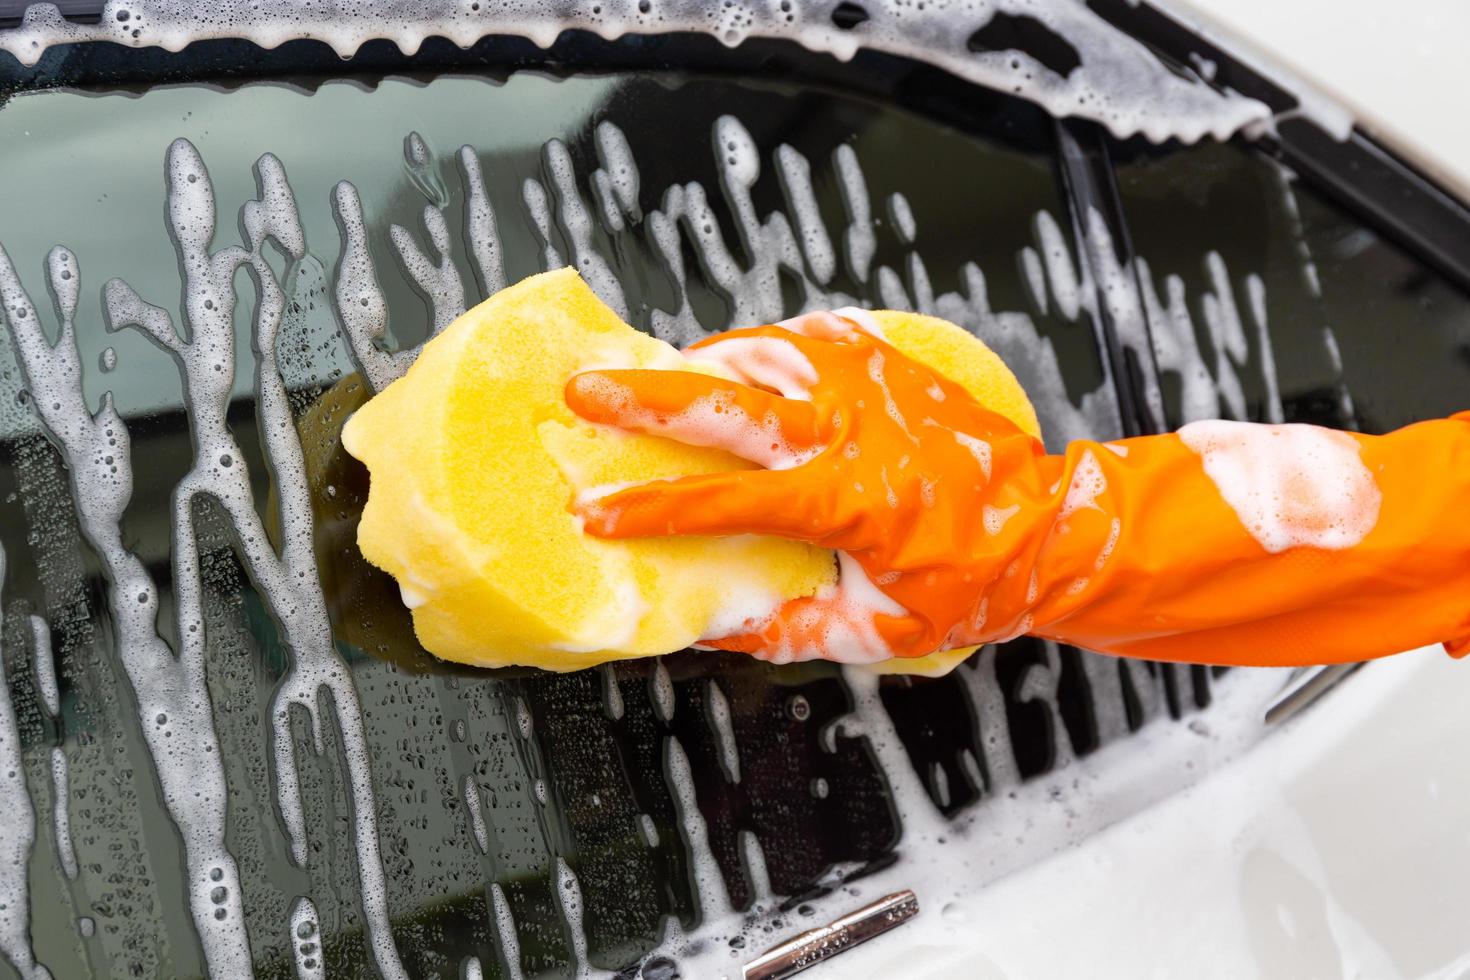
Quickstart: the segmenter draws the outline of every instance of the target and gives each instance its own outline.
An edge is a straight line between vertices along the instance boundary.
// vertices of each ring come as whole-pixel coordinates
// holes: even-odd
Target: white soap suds
[[[706,920],[716,920],[734,910],[723,876],[709,843],[707,824],[699,808],[688,756],[676,736],[666,736],[663,745],[664,775],[669,785],[677,817],[677,822],[688,858],[697,905]]]
[[[490,888],[494,925],[507,980],[524,980],[521,964],[519,941],[516,925],[502,886],[497,882],[492,882]]]
[[[638,831],[646,845],[651,848],[658,847],[660,838],[655,823],[649,814],[640,812],[637,816],[637,825]]]
[[[437,259],[425,254],[409,231],[397,223],[390,226],[390,238],[409,277],[420,292],[428,299],[433,318],[432,333],[439,333],[465,310],[465,297],[463,283],[454,262],[450,233],[442,208],[427,203],[422,209],[422,222]]]
[[[916,222],[910,205],[905,195],[900,192],[891,193],[888,199],[888,213],[898,235],[905,244],[912,244],[917,234]]]
[[[78,869],[71,829],[70,808],[71,803],[69,761],[62,744],[52,745],[50,756],[50,768],[53,797],[52,802],[53,839],[63,871],[68,879],[77,879]],[[46,714],[59,730],[63,724],[55,655],[52,646],[49,626],[44,618],[33,614],[30,618],[33,666],[42,706]]]
[[[29,861],[35,838],[35,811],[26,787],[19,732],[8,681],[0,662],[0,810],[4,815],[6,832],[0,835],[0,951],[24,980],[52,980],[48,969],[36,961],[30,938],[30,900]],[[4,549],[0,546],[0,586],[4,585],[6,560]],[[3,623],[3,606],[0,602],[0,623]]]
[[[572,956],[572,975],[575,980],[588,980],[593,974],[588,958],[588,945],[584,922],[583,899],[579,880],[563,857],[557,856],[553,873],[555,879],[557,903],[567,930]]]
[[[673,719],[675,708],[675,694],[671,678],[661,657],[655,661],[649,680],[650,693],[657,717],[667,723]]]
[[[71,828],[70,809],[70,773],[68,759],[62,747],[53,745],[50,757],[53,795],[53,834],[59,860],[67,879],[77,879],[78,868]]]
[[[645,407],[636,400],[633,389],[603,374],[581,374],[576,383],[580,394],[611,411],[623,426],[674,439],[690,445],[719,448],[770,469],[790,469],[809,461],[821,451],[821,446],[796,447],[790,441],[777,415],[772,411],[758,419],[747,412],[731,390],[716,390],[696,398],[678,412],[660,412]],[[589,505],[613,492],[611,484],[580,491],[579,501]]]
[[[1020,504],[1015,504],[1002,508],[998,508],[987,504],[982,506],[982,520],[987,533],[993,536],[1000,534],[1008,520],[1020,511]]]
[[[774,389],[786,398],[809,401],[811,388],[819,381],[816,370],[807,357],[790,341],[768,337],[735,337],[685,352],[688,361],[715,366],[742,383]]]
[[[812,277],[820,284],[828,283],[836,272],[836,255],[820,211],[812,183],[809,163],[805,157],[791,147],[783,144],[776,149],[776,157],[783,193],[792,213]]]
[[[779,289],[771,286],[775,281],[775,270],[785,267],[793,248],[799,246],[806,259],[807,267],[815,272],[821,259],[814,262],[810,250],[815,239],[802,230],[798,240],[790,235],[783,217],[778,213],[763,221],[756,220],[753,206],[748,206],[750,188],[759,172],[754,151],[739,142],[739,124],[730,119],[720,132],[738,143],[732,157],[736,162],[727,166],[724,152],[720,156],[721,175],[727,191],[738,199],[735,208],[740,221],[740,234],[755,243],[750,268],[738,264],[721,240],[717,222],[712,232],[697,231],[701,219],[712,214],[697,184],[671,188],[668,194],[653,196],[663,201],[664,211],[650,214],[647,219],[651,242],[660,249],[671,270],[675,269],[674,254],[682,247],[679,241],[680,227],[669,223],[680,221],[702,263],[708,261],[716,287],[730,291],[736,309],[732,310],[730,325],[765,322],[779,315],[782,303]],[[1075,399],[1078,408],[1069,404],[1050,342],[1036,331],[1035,324],[1025,315],[991,311],[986,298],[984,279],[978,268],[968,265],[960,271],[964,292],[948,293],[933,299],[937,311],[979,333],[1013,365],[1037,398],[1050,433],[1058,431],[1076,436],[1103,431],[1111,424],[1106,407],[1094,391]],[[371,342],[375,338],[386,339],[386,307],[366,245],[366,230],[362,223],[359,206],[356,222],[349,220],[343,222],[343,259],[337,282],[338,305],[355,355],[373,387],[380,388],[407,367],[417,353],[416,349],[388,352]],[[861,883],[861,888],[878,888],[887,880],[907,885],[916,878],[924,880],[926,888],[948,887],[945,883],[954,877],[954,868],[929,867],[925,862],[928,852],[954,854],[952,848],[924,847],[925,842],[931,842],[923,818],[909,819],[924,808],[919,797],[904,796],[913,788],[903,775],[905,767],[911,768],[896,738],[885,741],[879,757],[885,772],[892,772],[888,779],[904,798],[899,805],[905,814],[904,839],[904,859],[892,870]],[[633,216],[636,209],[637,172],[620,132],[608,122],[598,126],[598,148],[604,177],[600,182],[594,174],[589,183],[599,197],[597,219],[609,222]],[[849,146],[841,146],[833,155],[834,168],[839,177],[844,207],[850,221],[842,236],[844,261],[864,269],[863,274],[857,276],[858,282],[869,283],[866,266],[871,263],[876,245],[865,183],[855,155]],[[1067,784],[1079,774],[1076,766],[1069,767],[1056,778],[1045,777],[1020,788],[1021,801],[990,800],[980,805],[985,811],[985,824],[993,826],[997,820],[1007,828],[1014,828],[1022,815],[1032,820],[1036,811],[1047,799],[1088,800],[1094,790],[1114,781],[1112,771],[1106,767],[1097,771],[1107,778],[1095,786],[1086,785],[1089,760],[1081,762],[1084,786],[1079,795],[1076,787]],[[1047,816],[1043,813],[1041,829],[1031,828],[1025,831],[1027,841],[1040,840],[1040,844],[1021,846],[997,834],[993,840],[987,840],[996,856],[982,859],[983,869],[973,870],[967,866],[961,875],[969,882],[989,880],[998,867],[1012,867],[1033,857],[1040,850],[1050,849],[1057,840],[1075,839],[1117,810],[1104,806],[1101,813],[1089,813],[1087,819],[1054,824],[1055,834],[1047,831]],[[1109,682],[1116,685],[1121,670],[1131,675],[1146,717],[1154,717],[1161,700],[1156,679],[1142,674],[1127,663],[1121,665],[1088,657],[1083,660],[1090,682],[1096,690],[1103,690]],[[1019,780],[1012,780],[1008,774],[1014,766],[1014,759],[1008,761],[1009,748],[1006,739],[1005,707],[1003,703],[990,710],[979,711],[987,748],[1000,744],[1006,749],[985,760],[985,768],[994,784],[1013,785]],[[370,822],[375,809],[370,794],[364,799],[357,791],[366,785],[371,793],[370,781],[355,779],[363,772],[349,764],[349,774],[353,777],[354,833],[360,834],[371,828],[374,841],[361,850],[359,860],[376,861],[376,829]],[[509,919],[509,908],[498,886],[492,886],[492,901],[496,914],[496,924],[501,934],[502,946],[516,965],[507,971],[508,977],[520,977],[514,924]],[[1061,296],[1068,286],[1063,253],[1057,257],[1043,242],[1040,248],[1058,310],[1064,306]],[[671,314],[655,310],[655,328],[663,336],[677,336],[676,329],[687,329],[692,320],[683,309]],[[283,818],[293,845],[301,812],[299,798],[283,789]],[[560,197],[564,191],[564,181],[548,180],[543,189],[548,220],[568,206]],[[810,169],[795,165],[797,161],[788,154],[784,160],[778,158],[781,177],[800,183],[809,180]],[[994,650],[990,649],[978,658],[979,668],[964,667],[956,673],[963,678],[980,677],[980,670],[993,672]],[[467,212],[476,194],[476,185],[483,187],[476,159],[466,163],[463,151],[460,164],[467,173],[474,169],[474,179],[467,182]],[[140,322],[151,317],[150,323],[168,328],[167,316],[156,308],[136,307]],[[1000,695],[993,678],[987,673],[985,683],[975,686],[977,700],[994,699]],[[493,214],[483,193],[478,204],[478,227],[493,227]],[[808,280],[807,289],[814,302],[828,302],[833,305],[854,300],[814,290]],[[286,453],[287,471],[276,476],[289,491],[293,491],[300,475],[290,470],[291,458]],[[1049,685],[1044,677],[1028,684],[1026,689],[1034,699],[1045,699]],[[376,957],[381,955],[381,934],[374,935],[375,918],[371,906],[368,910],[369,935]],[[701,961],[698,953],[680,959],[681,968],[695,975],[704,975],[697,966]],[[675,288],[681,304],[688,306],[684,280],[681,271],[675,277]],[[356,192],[349,185],[338,185],[339,211],[343,200],[350,198],[355,203]],[[364,903],[368,905],[374,877],[370,872],[363,872]],[[660,717],[671,716],[673,708],[672,684],[668,684],[667,689],[667,707],[659,706]],[[707,924],[722,921],[720,902],[714,902],[709,908],[710,915]],[[493,265],[493,259],[482,260],[485,250],[471,248],[471,256],[478,265]],[[278,751],[276,771],[284,773],[283,783],[290,783],[294,768],[282,766]],[[1075,272],[1071,276],[1076,288],[1085,295],[1093,291],[1084,273],[1083,282],[1077,284]],[[860,698],[859,712],[870,712],[877,698],[874,691],[874,699]],[[882,732],[884,722],[874,711],[871,722],[873,731]],[[962,829],[941,822],[934,824],[946,833],[963,833]],[[429,246],[435,245],[433,230],[426,215],[424,221]],[[238,523],[244,517],[238,517],[237,524],[242,537],[252,533],[253,525]],[[1109,714],[1111,730],[1119,730],[1120,711]],[[293,640],[297,639],[300,621],[285,624]],[[282,593],[272,590],[272,582],[268,580],[263,592],[267,600]],[[349,730],[352,723],[351,712],[360,711],[354,699],[347,703]],[[444,304],[445,310],[452,309],[452,290],[440,290],[448,298]],[[268,420],[277,417],[268,404],[263,410],[262,418]],[[302,526],[300,520],[290,520],[288,529],[298,533]],[[354,248],[360,248],[358,265],[348,260]],[[267,172],[267,185],[278,188],[273,172]],[[360,759],[348,747],[349,762],[365,761],[365,755]],[[261,363],[263,372],[273,371],[273,360]],[[683,339],[692,339],[702,333],[696,326]],[[430,319],[436,322],[443,318],[437,306]],[[206,413],[212,410],[212,402],[207,398],[202,401]],[[157,616],[156,599],[148,608],[150,615]],[[1154,781],[1148,784],[1148,793],[1163,785]],[[280,445],[269,445],[268,451],[273,458]],[[1123,807],[1134,806],[1134,798],[1125,793],[1128,798]],[[381,303],[384,313],[378,318],[376,305]],[[343,713],[343,701],[337,698],[337,710]],[[805,195],[804,188],[794,188],[795,195]],[[1038,219],[1039,224],[1055,224],[1047,215],[1045,223]],[[298,503],[294,496],[288,502],[288,508]],[[616,683],[609,668],[609,677],[615,691]],[[844,313],[851,321],[861,315]],[[509,942],[503,926],[509,922]],[[77,455],[68,453],[68,460],[73,463]],[[299,542],[299,536],[291,534],[290,541]],[[1011,513],[1005,513],[1000,522],[1001,526]],[[662,679],[667,684],[667,672],[661,671]],[[1131,790],[1136,793],[1140,784],[1134,783]],[[1053,261],[1058,264],[1059,271],[1053,272]],[[235,510],[230,508],[231,518],[237,518]],[[1119,526],[1115,520],[1113,541]],[[317,725],[316,711],[309,708]],[[1117,787],[1111,787],[1112,795],[1117,796]],[[750,311],[759,311],[759,315],[745,315]],[[190,388],[191,395],[203,389]],[[476,237],[467,230],[466,239]],[[656,679],[656,691],[663,687]],[[287,755],[287,759],[294,765],[294,757]],[[311,601],[309,584],[306,599]],[[1013,814],[1018,818],[1013,820],[1005,814]],[[656,831],[647,819],[648,829]],[[1100,719],[1099,728],[1104,727],[1104,719]],[[365,811],[368,815],[367,823],[362,816]],[[688,799],[692,803],[692,785]],[[262,381],[268,385],[272,382],[267,378]],[[475,223],[467,220],[467,228]],[[478,238],[484,244],[488,239]],[[687,777],[687,759],[684,772]],[[197,324],[191,324],[197,332]],[[850,325],[843,330],[851,331]]]
[[[719,605],[706,625],[703,639],[717,639],[747,632],[754,626],[768,621],[783,601],[785,597],[745,577],[730,576],[722,585]]]
[[[980,467],[985,481],[989,482],[991,478],[992,450],[991,444],[983,440],[958,431],[953,431],[954,438],[972,454]]]
[[[1096,499],[1107,491],[1106,477],[1096,456],[1090,449],[1084,449],[1076,464],[1061,508],[1058,513],[1058,520],[1063,521],[1081,509],[1100,509],[1096,503]]]
[[[297,980],[325,980],[326,974],[323,945],[324,939],[320,931],[320,919],[313,901],[309,897],[299,896],[292,905],[288,925],[296,976]]]
[[[779,664],[818,659],[850,664],[874,663],[892,657],[892,651],[875,626],[875,615],[898,617],[907,616],[908,610],[874,584],[860,564],[846,552],[837,551],[838,578],[836,583],[819,589],[812,603],[790,614],[780,639],[771,648],[757,652],[754,656]]]
[[[885,358],[881,350],[874,350],[867,360],[867,372],[870,379],[880,388],[884,400],[885,412],[907,437],[912,442],[917,445],[918,441],[909,428],[907,421],[896,404],[886,379],[885,370]]]
[[[1191,144],[1208,134],[1220,140],[1271,117],[1265,104],[1172,72],[1146,48],[1080,4],[1003,0],[979,10],[934,3],[921,8],[895,0],[874,0],[862,5],[867,18],[853,30],[834,24],[829,7],[811,4],[730,3],[711,25],[711,8],[699,0],[604,0],[594,5],[575,0],[553,0],[530,7],[486,0],[468,13],[462,3],[431,0],[406,6],[391,0],[337,1],[307,6],[277,0],[197,6],[182,0],[125,0],[132,18],[118,18],[121,0],[109,0],[96,24],[72,24],[48,3],[29,6],[19,27],[0,33],[0,48],[31,66],[53,45],[95,41],[176,51],[207,38],[241,37],[267,48],[303,37],[323,41],[345,58],[374,38],[386,38],[411,55],[430,37],[443,37],[466,49],[486,34],[518,34],[548,48],[565,31],[590,31],[605,38],[676,31],[709,32],[731,47],[750,37],[785,38],[847,61],[861,46],[926,62],[980,85],[1025,97],[1057,116],[1077,116],[1102,123],[1119,138],[1141,133],[1156,143],[1176,137]],[[1062,76],[1022,50],[970,50],[969,40],[998,13],[1035,19],[1078,51],[1080,64]]]
[[[1038,253],[1029,246],[1024,246],[1019,254],[1023,276],[1023,282],[1027,285],[1030,297],[1038,312],[1045,316],[1048,311],[1048,295],[1046,290],[1042,260]]]
[[[60,697],[49,625],[43,617],[32,614],[29,618],[32,654],[34,658],[34,671],[42,702],[48,715],[55,719],[60,713]]]
[[[1358,545],[1375,528],[1383,496],[1361,456],[1361,445],[1349,434],[1312,426],[1296,424],[1268,426],[1226,421],[1202,421],[1189,424],[1179,431],[1180,440],[1201,457],[1204,470],[1251,536],[1272,554],[1299,546],[1338,550]]]
[[[604,712],[607,718],[612,721],[620,720],[624,714],[625,707],[617,675],[616,668],[613,663],[603,663],[599,668],[602,677],[603,699]]]
[[[298,209],[280,161],[268,153],[254,167],[260,198],[245,202],[238,217],[246,246],[212,247],[217,218],[212,181],[194,145],[180,138],[166,150],[166,219],[183,278],[183,331],[176,330],[169,312],[148,303],[122,280],[110,280],[101,292],[108,329],[135,328],[172,357],[182,380],[195,458],[172,497],[174,615],[181,648],[176,656],[158,634],[159,593],[145,565],[125,544],[119,523],[133,489],[127,428],[106,395],[95,414],[83,397],[74,325],[81,276],[74,255],[59,246],[48,255],[47,270],[61,331],[55,344],[41,331],[8,258],[0,250],[0,289],[9,326],[42,421],[67,460],[80,528],[102,562],[119,659],[134,691],[140,725],[162,789],[164,803],[183,840],[187,903],[211,975],[248,976],[250,964],[238,868],[225,842],[226,780],[203,666],[207,649],[205,599],[193,501],[204,494],[216,501],[234,526],[241,562],[286,637],[292,658],[271,702],[273,777],[293,861],[304,866],[308,853],[290,709],[298,706],[311,719],[316,745],[322,747],[319,691],[331,692],[352,814],[360,899],[369,946],[379,971],[392,980],[404,976],[390,929],[369,757],[357,689],[335,643],[315,560],[312,504],[302,448],[276,357],[276,341],[288,303],[281,278],[264,256],[269,241],[294,264],[307,254]],[[245,457],[226,421],[235,365],[235,279],[242,266],[253,274],[258,309],[252,323],[257,366],[256,409],[277,495],[282,544],[277,554],[255,503]]]
[[[843,234],[844,256],[849,273],[859,282],[868,282],[872,261],[877,249],[876,236],[866,182],[855,152],[849,144],[843,144],[833,152],[833,162],[848,222]]]
[[[472,835],[481,854],[489,853],[490,845],[488,831],[483,812],[483,805],[479,787],[472,774],[465,774],[461,783],[461,793],[466,806],[466,810]]]
[[[1033,218],[1033,228],[1041,250],[1040,255],[1045,267],[1047,278],[1059,312],[1068,320],[1076,320],[1083,303],[1083,287],[1078,277],[1070,246],[1053,216],[1048,211],[1040,211]],[[1046,313],[1044,301],[1040,311]]]
[[[1114,517],[1111,522],[1109,535],[1099,552],[1094,564],[1094,571],[1101,571],[1115,549],[1121,534],[1122,526],[1121,518]]]
[[[1274,345],[1268,328],[1266,300],[1264,283],[1259,275],[1253,273],[1245,277],[1252,315],[1256,328],[1257,346],[1261,360],[1261,376],[1266,386],[1265,399],[1265,422],[1277,424],[1284,422],[1284,413],[1275,361]]]
[[[808,312],[777,322],[775,325],[795,333],[821,340],[837,341],[863,333],[885,340],[881,326],[871,312],[853,307],[842,307],[834,310],[820,310]]]
[[[706,700],[709,725],[715,737],[722,769],[728,782],[737,785],[741,780],[738,749],[733,726],[729,702],[717,680],[711,677],[706,683]]]

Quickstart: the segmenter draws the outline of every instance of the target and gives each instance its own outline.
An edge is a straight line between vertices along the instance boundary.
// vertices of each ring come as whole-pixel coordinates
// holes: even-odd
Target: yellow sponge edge
[[[699,640],[724,609],[762,606],[815,591],[835,579],[832,553],[801,543],[761,537],[645,539],[611,543],[585,535],[566,506],[578,488],[751,467],[730,454],[589,425],[573,414],[562,399],[565,382],[576,372],[603,366],[711,371],[686,361],[675,349],[624,324],[569,268],[527,278],[470,310],[427,344],[407,373],[355,412],[342,431],[342,444],[371,471],[370,491],[357,534],[362,555],[397,579],[421,645],[440,658],[482,666],[526,665],[555,670],[576,670],[605,661],[672,652]],[[874,314],[890,341],[945,373],[1034,434],[1036,417],[1014,377],[994,353],[962,329],[936,318],[884,311]],[[921,672],[934,666],[905,660]]]

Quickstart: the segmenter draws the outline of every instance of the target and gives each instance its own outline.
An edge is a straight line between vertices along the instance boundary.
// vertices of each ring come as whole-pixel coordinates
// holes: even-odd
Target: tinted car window
[[[1211,414],[1262,421],[1298,421],[1383,432],[1418,420],[1446,415],[1462,409],[1470,365],[1464,354],[1470,329],[1470,301],[1460,290],[1262,152],[1234,143],[1157,151],[1134,146],[1116,148],[1118,181],[1146,296],[1170,425]]]
[[[0,237],[17,271],[0,340],[0,541],[5,549],[4,664],[36,839],[28,876],[35,955],[58,976],[200,974],[209,963],[245,962],[262,975],[460,974],[473,957],[485,976],[571,976],[584,966],[633,967],[667,935],[674,956],[717,942],[733,966],[762,941],[815,921],[817,899],[890,863],[918,794],[947,814],[1020,785],[1159,718],[1210,704],[1209,672],[1119,662],[1030,639],[986,650],[942,681],[875,680],[820,663],[781,668],[698,651],[569,675],[479,671],[442,664],[419,649],[393,583],[363,562],[352,543],[367,477],[336,440],[343,418],[405,365],[415,343],[503,283],[570,262],[636,326],[680,343],[717,329],[850,302],[932,311],[965,325],[1003,354],[1036,400],[1049,441],[1118,434],[1116,402],[1093,345],[1094,291],[1085,279],[1041,112],[981,94],[958,123],[928,104],[922,112],[805,87],[664,74],[573,77],[520,73],[505,79],[450,77],[18,94],[0,109],[8,197]],[[244,275],[208,280],[202,266],[240,242]],[[1061,839],[1020,836],[1009,859],[1043,853]],[[80,380],[58,369],[74,343]]]

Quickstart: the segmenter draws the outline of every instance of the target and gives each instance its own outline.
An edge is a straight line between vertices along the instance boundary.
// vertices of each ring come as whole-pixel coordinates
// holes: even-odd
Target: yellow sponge
[[[427,344],[407,374],[356,411],[342,431],[342,445],[371,471],[370,491],[357,534],[364,557],[396,578],[422,646],[441,658],[484,666],[523,665],[567,671],[610,660],[666,653],[688,646],[730,617],[813,592],[835,579],[832,553],[800,543],[755,536],[604,541],[585,535],[566,506],[578,488],[751,467],[730,454],[587,425],[563,401],[563,387],[572,374],[595,367],[638,367],[714,371],[685,360],[675,349],[624,324],[569,268],[528,278],[470,310]],[[881,311],[874,314],[892,343],[938,368],[1034,434],[1036,417],[1015,379],[995,355],[963,330],[939,319]]]

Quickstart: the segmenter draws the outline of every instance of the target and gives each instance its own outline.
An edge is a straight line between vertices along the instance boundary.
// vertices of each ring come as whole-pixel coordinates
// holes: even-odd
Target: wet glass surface
[[[1003,354],[1036,400],[1049,440],[1116,435],[1116,406],[1092,344],[1092,296],[1050,154],[1050,122],[1022,108],[973,134],[898,109],[808,88],[663,75],[559,78],[522,72],[502,81],[465,77],[292,85],[156,87],[140,94],[56,92],[17,96],[0,109],[3,243],[25,287],[0,334],[0,541],[5,549],[4,664],[36,835],[27,875],[34,953],[56,975],[199,975],[209,963],[248,962],[260,976],[389,974],[458,977],[472,956],[486,977],[557,976],[634,966],[663,940],[676,958],[728,945],[727,965],[809,921],[813,902],[891,861],[903,832],[898,811],[929,801],[945,814],[993,798],[1157,720],[1208,706],[1213,678],[1206,671],[1119,663],[1030,638],[985,651],[945,679],[865,681],[824,663],[775,668],[740,657],[691,652],[570,675],[478,671],[441,664],[418,648],[394,584],[364,563],[352,544],[367,477],[336,440],[346,414],[406,361],[391,358],[506,281],[571,262],[635,325],[680,343],[712,330],[850,302],[931,311],[967,326]],[[79,393],[90,414],[108,391],[131,442],[132,497],[114,516],[116,548],[99,549],[105,507],[82,513],[69,474],[101,487],[127,465],[44,434],[38,416]],[[27,313],[59,336],[48,288],[60,295],[81,278],[74,332],[80,381],[22,373],[15,328]],[[222,358],[187,366],[127,321],[112,276],[173,315],[190,303],[189,339],[219,345]],[[252,274],[234,275],[234,315],[198,304],[227,292],[175,252],[206,224],[200,181],[219,207],[210,254],[244,241]],[[260,245],[240,206],[288,184],[296,206],[273,211],[278,241],[297,215],[305,247]],[[346,253],[365,245],[386,318],[371,298]],[[1198,265],[1218,240],[1150,249]],[[181,659],[151,662],[135,647],[156,632]],[[1056,841],[1022,835],[1014,859],[1046,853]],[[212,422],[205,393],[216,364],[225,380]],[[269,360],[251,348],[265,327],[280,330]],[[262,314],[273,281],[283,290],[278,314]],[[485,248],[488,209],[499,245],[498,264]],[[42,678],[54,663],[59,698],[50,705]],[[176,162],[172,228],[164,174]],[[44,264],[58,242],[76,263]],[[355,187],[363,234],[342,188]],[[228,463],[200,448],[229,444]]]
[[[1161,368],[1170,425],[1210,415],[1212,404],[1226,417],[1307,422],[1379,432],[1463,410],[1470,387],[1470,298],[1260,152],[1242,146],[1218,144],[1158,151],[1119,148],[1117,174],[1134,248],[1143,258],[1139,279],[1151,277],[1162,308],[1168,306],[1171,286],[1179,291],[1201,357],[1189,367],[1207,372],[1221,396],[1195,417],[1184,408],[1184,371]],[[1181,332],[1168,311],[1159,308],[1151,319],[1156,345]]]

